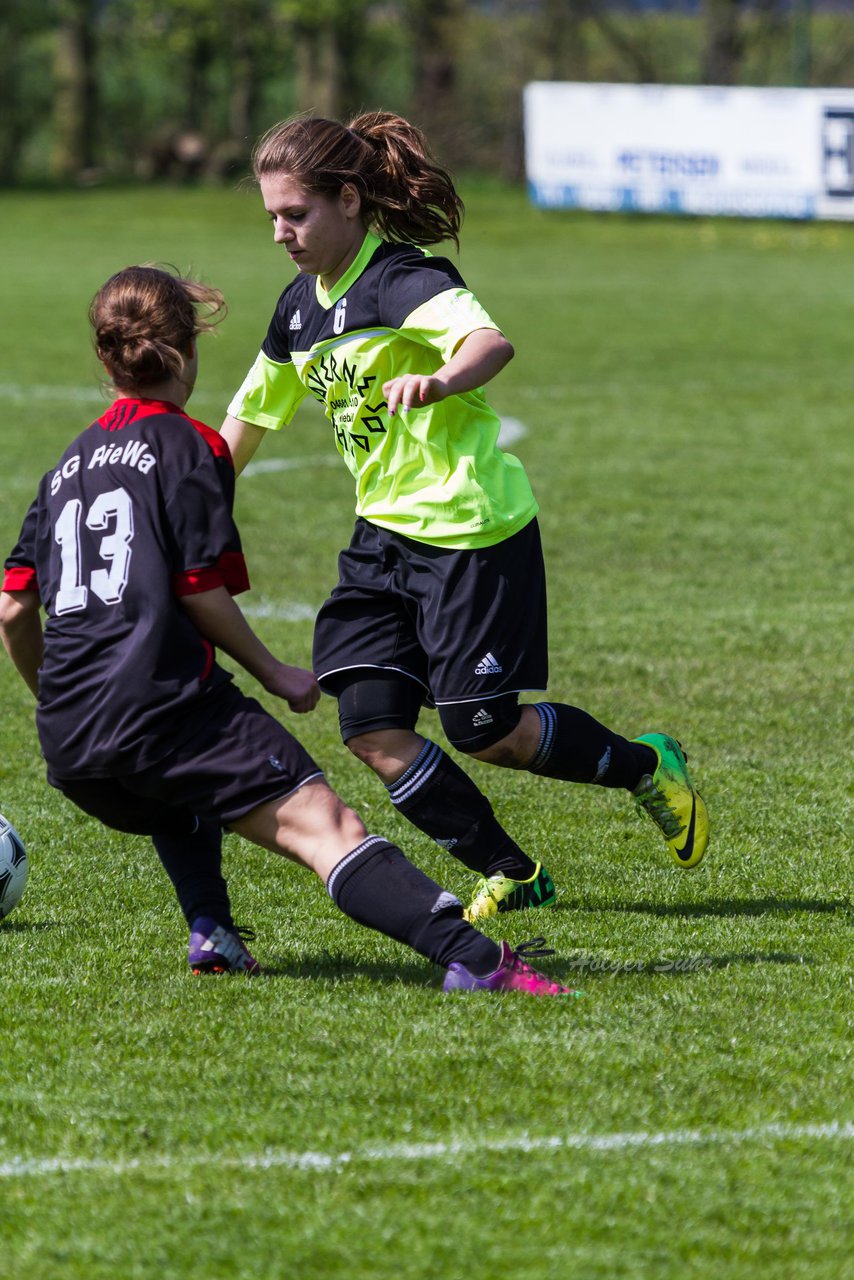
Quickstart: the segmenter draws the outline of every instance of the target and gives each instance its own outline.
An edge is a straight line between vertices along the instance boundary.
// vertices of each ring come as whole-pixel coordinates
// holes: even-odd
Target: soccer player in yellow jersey
[[[357,520],[350,545],[339,558],[339,580],[317,617],[313,663],[321,688],[337,697],[342,736],[350,750],[378,774],[397,809],[480,877],[467,913],[470,920],[555,902],[555,886],[541,859],[532,859],[500,826],[485,795],[441,747],[416,732],[421,705],[436,705],[448,742],[474,759],[562,780],[628,790],[657,823],[678,866],[695,867],[705,851],[709,821],[677,741],[659,732],[627,740],[576,707],[545,701],[520,706],[519,692],[545,690],[548,678],[545,576],[533,492],[521,462],[498,447],[499,420],[481,390],[513,358],[513,348],[467,287],[454,265],[425,246],[458,240],[463,207],[449,174],[433,160],[421,131],[396,115],[376,111],[343,123],[303,117],[273,127],[255,147],[254,170],[275,236],[299,271],[279,299],[258,356],[231,404],[222,428],[240,473],[266,434],[288,424],[308,393],[324,406],[336,446],[355,481]]]

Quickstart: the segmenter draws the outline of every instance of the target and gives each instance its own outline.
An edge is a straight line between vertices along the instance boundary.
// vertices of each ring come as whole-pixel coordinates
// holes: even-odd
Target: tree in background
[[[0,8],[0,186],[12,186],[20,177],[22,154],[28,139],[37,129],[40,121],[50,115],[50,75],[40,76],[34,73],[34,66],[39,60],[33,49],[50,25],[49,0],[10,0]]]
[[[60,181],[67,181],[86,175],[94,176],[99,157],[99,83],[97,67],[97,20],[98,0],[56,0],[57,17],[54,66],[53,136],[52,175]]]
[[[104,39],[117,54],[118,67],[125,70],[110,87],[111,112],[120,157],[131,157],[138,175],[190,180],[209,175],[221,176],[247,163],[262,84],[269,72],[268,53],[277,36],[273,0],[222,0],[216,6],[205,0],[103,0]]]
[[[358,72],[361,51],[369,25],[371,4],[365,0],[280,0],[279,11],[285,22],[292,48],[295,76],[294,109],[334,118],[346,115],[359,109],[362,89]]]
[[[706,33],[701,68],[701,83],[715,85],[730,85],[738,83],[740,68],[745,46],[741,22],[745,0],[704,0],[704,21]]]
[[[253,140],[271,124],[298,110],[342,117],[359,110],[385,108],[410,116],[426,130],[440,159],[455,169],[486,168],[518,181],[522,174],[522,89],[530,80],[557,79],[625,82],[790,84],[811,74],[814,83],[854,83],[854,19],[849,12],[812,12],[809,0],[700,0],[699,12],[680,0],[218,0],[4,0],[0,12],[0,184],[29,180],[86,181],[98,176],[216,180],[245,170]]]
[[[462,163],[468,152],[465,123],[460,113],[458,90],[458,47],[460,30],[465,18],[463,0],[403,0],[403,17],[411,51],[412,80],[410,116],[425,132],[440,159],[454,168]]]

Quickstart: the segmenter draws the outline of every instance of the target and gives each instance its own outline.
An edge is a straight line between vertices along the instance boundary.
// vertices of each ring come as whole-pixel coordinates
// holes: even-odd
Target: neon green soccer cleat
[[[694,788],[687,767],[686,757],[677,741],[663,733],[644,734],[633,740],[651,748],[658,756],[658,765],[653,775],[644,775],[633,793],[637,806],[646,811],[661,831],[676,864],[684,868],[693,868],[702,860],[708,841],[708,813],[704,802]]]
[[[471,923],[489,918],[499,913],[554,905],[556,898],[555,886],[550,876],[541,863],[537,863],[536,868],[531,878],[525,881],[514,880],[501,873],[482,878],[469,906],[464,912],[464,918]]]

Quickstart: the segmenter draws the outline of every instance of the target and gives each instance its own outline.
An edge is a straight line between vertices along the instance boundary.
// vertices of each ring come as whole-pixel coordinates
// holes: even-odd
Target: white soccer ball
[[[29,863],[24,845],[18,833],[8,820],[0,813],[0,919],[9,914],[19,902],[24,891],[29,872]]]

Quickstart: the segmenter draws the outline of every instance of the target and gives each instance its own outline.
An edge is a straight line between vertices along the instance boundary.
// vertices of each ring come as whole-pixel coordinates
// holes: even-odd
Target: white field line
[[[672,1147],[759,1145],[790,1141],[851,1141],[854,1137],[854,1122],[834,1122],[819,1124],[796,1124],[774,1123],[738,1130],[679,1129],[659,1132],[618,1132],[598,1135],[581,1133],[535,1137],[526,1134],[493,1139],[361,1147],[350,1152],[330,1153],[307,1151],[267,1150],[257,1154],[234,1155],[194,1152],[143,1156],[124,1160],[57,1158],[30,1159],[15,1157],[0,1161],[0,1179],[88,1173],[121,1176],[136,1173],[169,1172],[208,1165],[246,1171],[280,1168],[323,1173],[361,1164],[428,1162],[447,1163],[479,1153],[529,1153],[562,1151],[619,1152]]]
[[[96,386],[90,388],[56,385],[38,385],[0,384],[0,399],[88,402],[109,403],[105,393]],[[263,458],[249,463],[242,474],[245,479],[260,474],[292,471],[322,467],[335,467],[339,465],[337,452],[331,451],[325,454],[293,458]],[[251,617],[289,622],[313,621],[317,612],[315,606],[302,602],[286,602],[279,604],[262,600],[256,604],[243,604],[243,612]],[[526,435],[527,429],[519,419],[508,417],[503,419],[498,442],[503,447],[508,447]],[[13,477],[8,483],[15,488],[33,488],[35,483],[23,477]],[[196,393],[195,399],[212,400],[221,398],[209,393]]]
[[[250,478],[255,475],[307,469],[317,467],[337,467],[340,461],[337,453],[331,452],[328,454],[289,458],[264,458],[248,463],[241,474],[241,478]]]
[[[28,384],[0,383],[0,399],[24,402],[41,401],[52,402],[61,401],[79,403],[101,402],[106,408],[110,402],[110,395],[105,389],[97,384],[88,387],[53,384]],[[312,466],[337,465],[337,458],[335,454],[299,459],[268,459],[249,464],[243,475],[259,474],[265,471],[288,470]],[[506,448],[525,436],[528,430],[522,421],[513,417],[504,417],[498,441],[502,448]],[[211,391],[197,390],[194,394],[194,403],[221,404],[224,412],[227,396]]]
[[[498,442],[502,448],[507,448],[523,438],[527,433],[527,428],[521,420],[513,417],[505,417],[501,419],[501,428],[499,433]]]
[[[248,478],[258,474],[281,472],[321,466],[337,466],[339,462],[338,453],[330,452],[329,454],[317,455],[301,458],[269,458],[250,462],[245,468],[241,476]],[[503,418],[498,441],[501,448],[507,448],[525,436],[527,432],[525,425],[517,418]]]
[[[52,384],[22,384],[0,383],[0,399],[24,403],[36,401],[48,402],[99,403],[108,408],[114,397],[107,389],[96,382],[89,387]],[[194,393],[194,402],[202,401],[211,404],[221,404],[224,413],[228,395],[199,390]]]
[[[254,475],[290,471],[313,467],[337,466],[339,461],[337,453],[332,453],[298,458],[270,458],[249,462],[242,474],[243,478],[250,478]],[[310,605],[300,602],[278,604],[262,600],[256,604],[248,603],[242,605],[243,613],[250,617],[267,618],[288,622],[313,621],[318,611]],[[507,447],[526,435],[526,426],[517,418],[503,418],[498,443],[503,447]]]
[[[288,602],[278,603],[262,600],[256,603],[241,603],[241,610],[246,616],[256,618],[290,622],[314,621],[318,612],[318,608],[307,603],[301,602]]]
[[[95,384],[90,388],[76,386],[12,384],[0,383],[0,398],[25,403],[36,401],[65,401],[75,403],[101,401],[107,406],[110,398]]]

